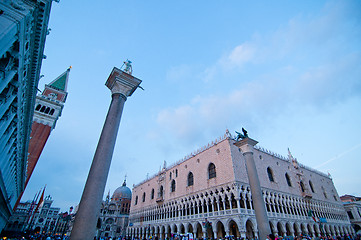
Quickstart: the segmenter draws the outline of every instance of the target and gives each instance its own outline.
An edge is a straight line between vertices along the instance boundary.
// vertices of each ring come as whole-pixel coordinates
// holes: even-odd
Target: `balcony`
[[[305,198],[309,199],[313,197],[312,196],[310,193],[302,192],[302,197]]]
[[[164,200],[163,196],[159,197],[157,197],[156,200],[157,203],[162,203]]]

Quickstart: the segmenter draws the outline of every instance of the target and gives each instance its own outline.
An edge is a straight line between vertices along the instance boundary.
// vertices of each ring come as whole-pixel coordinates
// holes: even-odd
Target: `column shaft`
[[[271,233],[269,226],[268,218],[264,203],[258,175],[253,157],[253,152],[245,152],[243,155],[245,156],[246,162],[247,171],[250,185],[252,195],[253,205],[255,212],[257,223],[258,228],[259,232],[259,236],[261,240],[267,239],[267,235]]]
[[[75,220],[73,229],[71,235],[71,240],[89,240],[93,239],[95,233],[97,220],[100,211],[100,207],[112,158],[113,153],[121,117],[126,97],[119,93],[112,94],[112,99],[99,141],[97,147],[84,189]]]

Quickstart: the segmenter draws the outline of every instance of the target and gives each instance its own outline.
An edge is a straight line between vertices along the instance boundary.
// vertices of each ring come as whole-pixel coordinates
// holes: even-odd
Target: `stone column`
[[[203,228],[202,230],[203,234],[203,239],[206,239],[207,237],[207,229]]]
[[[240,197],[239,197],[235,198],[235,199],[237,203],[237,211],[240,212]]]
[[[105,85],[111,90],[112,98],[108,112],[101,134],[93,160],[84,189],[76,216],[73,228],[71,234],[71,240],[90,240],[94,238],[97,220],[100,210],[103,195],[111,162],[119,126],[124,104],[128,96],[131,96],[142,81],[125,72],[124,72],[119,69],[114,67]]]
[[[214,231],[213,229],[213,239],[217,239],[217,233],[218,235],[217,230],[216,228]]]
[[[243,153],[244,158],[245,156],[247,175],[248,175],[251,192],[253,201],[253,205],[256,217],[259,234],[259,239],[267,239],[267,235],[271,233],[269,225],[269,222],[262,193],[257,171],[253,155],[253,148],[258,142],[248,137],[244,139],[235,143],[236,146],[240,148]]]

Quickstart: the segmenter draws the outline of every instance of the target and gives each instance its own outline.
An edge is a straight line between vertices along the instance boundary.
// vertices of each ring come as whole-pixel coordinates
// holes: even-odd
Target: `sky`
[[[71,65],[68,87],[68,96],[62,114],[48,140],[22,199],[24,201],[33,199],[35,194],[46,185],[45,195],[51,195],[54,201],[53,205],[65,211],[79,203],[94,154],[111,100],[111,94],[105,83],[114,66],[120,68],[126,59],[132,60],[133,75],[143,81],[141,85],[145,90],[138,89],[126,101],[119,130],[105,192],[111,194],[126,180],[129,188],[158,172],[165,160],[168,166],[224,134],[227,128],[233,134],[244,126],[250,137],[258,141],[258,145],[286,157],[288,148],[300,163],[325,173],[330,173],[339,195],[349,194],[361,197],[361,26],[361,2],[348,0],[342,1],[238,1],[204,1],[121,1],[117,0],[101,1],[63,1],[53,3],[49,23],[51,30],[46,40],[44,53],[47,57],[43,62],[39,90],[56,78]]]

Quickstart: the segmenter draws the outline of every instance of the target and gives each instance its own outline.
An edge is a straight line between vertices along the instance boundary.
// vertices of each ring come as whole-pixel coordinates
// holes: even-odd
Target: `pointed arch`
[[[37,111],[39,111],[42,106],[39,104],[38,104],[35,109]]]
[[[269,167],[268,166],[267,171],[268,177],[270,182],[274,182],[274,178],[272,169]]]
[[[171,183],[171,192],[175,192],[176,188],[176,183],[174,179],[173,179]]]
[[[216,167],[214,163],[210,163],[208,166],[208,179],[215,178],[216,176]]]
[[[315,193],[313,185],[310,179],[309,182],[310,188],[313,193]]]
[[[289,187],[292,187],[291,181],[289,176],[287,172],[285,175],[286,181]]]
[[[190,172],[188,173],[187,182],[187,186],[193,186],[194,182],[194,177],[192,172]]]
[[[303,181],[300,181],[300,185],[302,193],[303,192],[305,192],[305,189]]]

